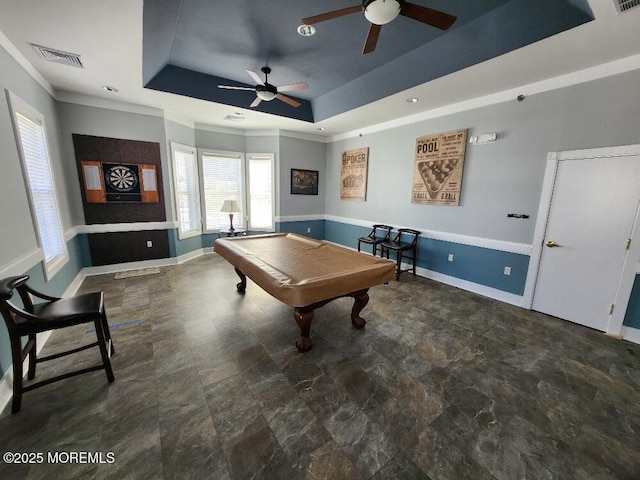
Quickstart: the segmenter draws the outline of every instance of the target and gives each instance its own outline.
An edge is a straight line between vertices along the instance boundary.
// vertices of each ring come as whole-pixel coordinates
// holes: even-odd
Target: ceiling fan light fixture
[[[396,0],[366,0],[363,5],[365,18],[370,22],[377,25],[383,25],[388,23],[395,19],[400,13],[401,8],[400,3]]]
[[[264,101],[271,101],[276,98],[277,94],[278,93],[267,90],[257,90],[256,93],[259,98]]]

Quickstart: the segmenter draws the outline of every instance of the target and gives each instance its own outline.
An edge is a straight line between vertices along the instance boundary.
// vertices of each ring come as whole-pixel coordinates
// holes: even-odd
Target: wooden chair
[[[399,280],[400,274],[401,272],[410,270],[401,270],[401,265],[403,258],[411,260],[412,264],[412,272],[415,277],[416,273],[416,268],[417,246],[419,236],[421,232],[411,229],[399,229],[395,238],[391,241],[382,242],[381,247],[381,257],[386,254],[386,258],[389,258],[389,252],[393,250],[396,254],[396,280]]]
[[[16,413],[20,410],[23,393],[69,377],[93,371],[104,369],[109,382],[114,382],[114,377],[109,357],[114,352],[104,307],[104,292],[91,293],[62,299],[38,292],[27,285],[28,275],[23,275],[0,279],[0,308],[8,330],[12,353],[13,371],[13,388],[12,413]],[[95,325],[97,341],[87,345],[37,359],[36,337],[38,333],[91,322]],[[35,379],[36,364],[82,351],[95,346],[99,347],[102,363],[95,366],[79,369],[35,383],[23,387],[23,363],[28,355],[28,380]],[[22,304],[21,308],[11,302],[14,290],[18,291]],[[21,341],[21,337],[27,337],[27,341],[23,348]],[[38,298],[45,301],[34,304],[33,298]]]
[[[361,250],[361,243],[369,244],[372,245],[372,252],[373,256],[377,256],[377,246],[381,244],[382,242],[389,241],[391,232],[393,227],[387,225],[379,224],[374,224],[371,231],[367,236],[358,238],[358,252],[362,251]],[[382,250],[381,253],[382,256]]]

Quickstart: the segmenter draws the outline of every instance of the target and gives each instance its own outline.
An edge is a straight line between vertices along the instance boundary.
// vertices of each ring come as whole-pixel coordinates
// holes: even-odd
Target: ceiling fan
[[[246,70],[249,75],[256,83],[256,87],[238,87],[234,86],[218,85],[218,87],[223,89],[256,91],[256,99],[251,103],[250,107],[256,107],[263,101],[270,101],[277,98],[293,107],[299,107],[300,103],[293,99],[279,93],[282,91],[303,90],[308,88],[307,84],[303,82],[292,84],[277,86],[268,83],[268,74],[272,73],[270,67],[265,66],[260,69],[266,75],[263,82],[255,72],[250,70]]]
[[[365,17],[371,24],[363,49],[363,54],[371,53],[375,50],[381,26],[394,20],[398,15],[402,15],[442,30],[446,30],[455,22],[456,17],[446,13],[408,2],[404,0],[362,0],[361,4],[301,19],[305,26],[363,11]]]

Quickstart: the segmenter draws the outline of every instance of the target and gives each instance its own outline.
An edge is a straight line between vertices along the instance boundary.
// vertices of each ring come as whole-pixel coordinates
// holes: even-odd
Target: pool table
[[[294,307],[294,318],[299,327],[301,335],[296,344],[299,351],[304,352],[312,348],[310,329],[315,310],[338,298],[345,297],[355,298],[351,313],[351,321],[354,328],[361,329],[367,322],[358,315],[369,301],[368,288],[395,280],[395,265],[393,261],[361,253],[333,244],[290,233],[280,233],[216,239],[213,250],[227,260],[235,269],[241,281],[235,286],[240,294],[246,291],[246,276],[271,295],[286,304]]]

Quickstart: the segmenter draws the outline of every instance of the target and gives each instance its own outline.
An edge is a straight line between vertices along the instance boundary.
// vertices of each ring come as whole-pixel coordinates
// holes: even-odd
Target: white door
[[[610,308],[616,295],[628,250],[628,239],[632,238],[635,220],[640,201],[640,156],[574,159],[558,161],[557,169],[533,299],[532,309],[606,332],[610,314]]]

